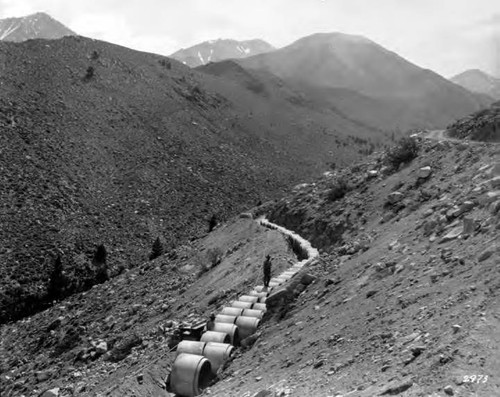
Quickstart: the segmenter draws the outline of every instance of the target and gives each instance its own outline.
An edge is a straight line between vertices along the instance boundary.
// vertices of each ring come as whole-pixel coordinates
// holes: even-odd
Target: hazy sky
[[[0,17],[21,16],[38,11],[45,11],[79,34],[116,43],[133,48],[168,55],[178,49],[211,39],[222,38],[248,39],[261,38],[278,47],[287,45],[299,38],[317,32],[339,32],[364,35],[422,67],[429,68],[447,77],[471,68],[479,68],[500,77],[500,0],[136,0],[0,0]]]

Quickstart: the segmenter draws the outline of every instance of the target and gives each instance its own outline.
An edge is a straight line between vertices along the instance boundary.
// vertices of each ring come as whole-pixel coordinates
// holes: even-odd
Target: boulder
[[[388,195],[388,200],[390,204],[394,204],[399,202],[403,200],[404,196],[401,192],[397,191],[393,192]]]
[[[284,307],[293,300],[293,293],[287,288],[281,288],[273,292],[268,296],[266,300],[266,304],[267,310],[271,312],[276,311]]]
[[[108,351],[108,347],[106,342],[105,341],[101,341],[95,346],[96,352],[97,354],[101,355],[107,352]]]
[[[41,395],[40,393],[40,397],[58,397],[60,394],[60,388],[57,387],[52,389],[44,391]]]
[[[463,227],[462,225],[460,226],[455,227],[451,230],[444,236],[442,238],[440,241],[440,243],[444,243],[445,242],[450,241],[456,238],[463,233]]]
[[[418,170],[418,179],[427,179],[431,175],[432,171],[430,166],[425,166],[427,167],[423,167]]]

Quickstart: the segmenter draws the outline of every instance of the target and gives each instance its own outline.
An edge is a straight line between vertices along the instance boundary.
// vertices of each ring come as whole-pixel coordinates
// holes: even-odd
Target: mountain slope
[[[472,92],[476,92],[485,94],[495,99],[500,100],[500,79],[496,78],[480,70],[476,69],[471,69],[473,70],[468,70],[453,77],[449,80],[463,87]]]
[[[487,109],[475,113],[465,118],[459,120],[447,127],[450,136],[461,139],[469,139],[475,141],[500,142],[500,102],[497,102]]]
[[[210,62],[216,62],[228,59],[244,58],[250,56],[273,51],[275,48],[265,41],[259,39],[240,41],[229,39],[219,39],[204,42],[185,49],[179,50],[169,56],[191,67],[195,67],[206,64]]]
[[[317,34],[303,38],[282,49],[237,61],[246,68],[263,69],[275,74],[281,78],[302,84],[320,92],[326,88],[351,90],[382,103],[401,128],[420,126],[431,127],[443,126],[459,117],[480,109],[487,102],[473,94],[430,71],[422,69],[364,37],[347,35],[339,33]],[[353,101],[345,106],[345,112],[355,118],[364,113],[357,106],[357,102],[354,97]]]
[[[385,139],[379,132],[360,127],[332,112],[320,112],[303,105],[293,93],[280,93],[268,98],[231,82],[194,71],[174,60],[80,37],[69,37],[49,42],[0,43],[1,76],[0,109],[0,165],[1,239],[4,243],[0,252],[0,266],[6,277],[2,278],[0,292],[1,320],[15,319],[45,305],[50,272],[58,252],[63,254],[63,265],[70,280],[66,293],[91,286],[96,272],[90,263],[95,246],[102,243],[108,249],[110,273],[116,273],[120,268],[133,266],[149,255],[152,242],[160,235],[171,245],[202,236],[207,228],[208,219],[214,214],[223,219],[245,207],[281,194],[284,188],[322,171],[331,163],[344,164],[362,156],[372,146]]]
[[[19,42],[31,39],[57,39],[66,36],[72,36],[77,34],[47,14],[42,12],[40,12],[23,17],[0,19],[0,40],[7,41]]]
[[[246,347],[240,347],[205,395],[233,397],[264,395],[373,397],[378,396],[498,396],[500,385],[497,375],[500,361],[500,277],[497,266],[500,253],[497,231],[500,223],[500,196],[486,201],[494,187],[494,176],[499,176],[498,149],[494,146],[420,140],[416,143],[420,154],[410,163],[391,171],[384,167],[385,157],[381,152],[354,166],[329,173],[311,182],[296,187],[282,199],[249,210],[256,215],[264,214],[296,231],[320,248],[320,257],[305,270],[311,283],[296,291],[295,299],[272,307]],[[234,218],[205,237],[177,249],[177,258],[160,257],[83,294],[79,294],[27,320],[1,326],[0,386],[7,396],[39,394],[48,389],[60,388],[60,394],[126,396],[169,396],[164,383],[177,353],[170,350],[173,332],[184,323],[202,321],[261,283],[262,262],[267,252],[273,256],[273,276],[297,262],[288,241],[276,231],[263,228],[247,216]],[[343,198],[330,194],[342,177],[352,186]],[[221,249],[221,262],[207,269],[205,256],[214,248]],[[388,199],[394,191],[400,194],[401,201]],[[422,167],[430,165],[430,173],[422,173]]]

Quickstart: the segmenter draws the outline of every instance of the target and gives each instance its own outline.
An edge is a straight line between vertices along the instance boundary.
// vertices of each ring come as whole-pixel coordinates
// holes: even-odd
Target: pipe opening
[[[201,366],[198,379],[198,389],[200,392],[209,386],[213,377],[211,370],[211,365],[209,361],[208,360],[204,360]]]

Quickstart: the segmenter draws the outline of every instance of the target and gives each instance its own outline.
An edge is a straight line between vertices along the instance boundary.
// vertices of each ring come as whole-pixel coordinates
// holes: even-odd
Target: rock
[[[37,382],[42,382],[48,380],[52,375],[51,371],[39,371],[35,372],[35,375]]]
[[[368,176],[369,178],[373,178],[378,176],[378,171],[376,170],[369,170],[368,172]]]
[[[430,166],[425,166],[427,167],[423,167],[418,170],[418,179],[426,179],[431,175],[432,171]]]
[[[481,262],[491,257],[494,252],[494,250],[492,249],[487,249],[481,253],[478,258],[478,261]]]
[[[245,348],[248,348],[252,346],[258,339],[261,335],[261,333],[256,333],[247,337],[240,342],[241,346]]]
[[[412,387],[413,383],[411,380],[409,380],[399,383],[395,383],[385,388],[379,395],[397,395],[402,393]]]
[[[403,200],[404,196],[401,192],[396,191],[391,193],[388,196],[388,200],[390,204],[394,204],[399,202]]]
[[[282,288],[272,293],[267,297],[266,302],[267,309],[271,312],[276,311],[288,305],[293,299],[293,293],[287,288]]]
[[[300,283],[306,286],[307,286],[313,282],[315,281],[316,277],[313,276],[309,274],[305,273],[301,276]]]
[[[452,328],[454,332],[455,333],[459,332],[462,328],[460,325],[456,324],[452,326]]]
[[[494,176],[500,176],[500,162],[496,162],[492,167],[490,173]]]
[[[101,341],[95,346],[96,352],[97,354],[101,355],[107,352],[108,351],[108,347],[106,342],[105,341]]]
[[[475,224],[473,219],[469,218],[463,218],[463,234],[469,235],[473,233],[475,229]]]
[[[491,178],[488,182],[493,189],[500,187],[500,176],[497,176],[492,179]]]
[[[457,226],[451,230],[444,236],[441,238],[440,243],[442,243],[450,241],[457,238],[458,236],[462,234],[463,230],[463,226]]]
[[[129,355],[133,347],[140,345],[142,343],[142,339],[134,334],[130,336],[117,343],[109,353],[106,358],[109,361],[113,362],[117,362],[122,360]]]
[[[371,290],[366,293],[366,298],[369,298],[375,295],[378,291],[376,290]]]
[[[60,388],[52,388],[54,389],[47,390],[40,394],[40,397],[57,397],[59,396]]]
[[[490,206],[490,212],[494,215],[500,212],[500,200],[499,200],[495,202],[493,202]]]
[[[454,395],[454,393],[453,389],[451,385],[447,385],[443,390],[447,395]]]
[[[269,390],[262,390],[251,396],[254,397],[271,397],[273,394],[273,392]],[[257,379],[256,377],[256,380],[260,380],[263,378],[259,377],[257,377],[261,379]]]

